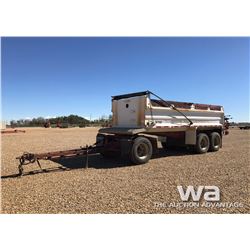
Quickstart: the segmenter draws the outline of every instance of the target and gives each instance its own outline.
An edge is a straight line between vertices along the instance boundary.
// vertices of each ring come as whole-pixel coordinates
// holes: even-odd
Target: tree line
[[[66,116],[59,116],[55,118],[51,118],[47,119],[43,117],[39,117],[31,119],[27,119],[11,120],[10,122],[10,126],[13,127],[62,127],[77,126],[81,127],[90,126],[105,126],[111,123],[112,118],[111,114],[110,116],[103,116],[97,119],[91,121],[83,117],[76,115],[70,114],[72,115]]]

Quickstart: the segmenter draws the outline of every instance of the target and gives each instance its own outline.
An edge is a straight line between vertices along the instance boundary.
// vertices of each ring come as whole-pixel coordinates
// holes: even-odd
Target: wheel
[[[135,139],[131,149],[130,156],[130,160],[135,164],[143,164],[147,162],[148,162],[152,155],[153,150],[152,147],[150,140],[144,137],[139,137]]]
[[[203,133],[199,133],[201,134],[198,134],[196,144],[196,152],[200,154],[205,153],[207,152],[210,146],[209,138],[207,134]]]
[[[218,151],[221,146],[221,138],[220,134],[216,132],[212,132],[210,136],[210,148],[209,150],[213,152]]]

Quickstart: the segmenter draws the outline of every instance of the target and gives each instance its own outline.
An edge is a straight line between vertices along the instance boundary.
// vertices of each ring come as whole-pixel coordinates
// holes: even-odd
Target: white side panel
[[[188,125],[189,123],[187,119],[182,115],[178,112],[174,110],[171,108],[159,108],[155,107],[151,110],[150,108],[146,110],[145,115],[145,119],[146,125],[148,121],[150,123],[153,119],[155,126],[177,126]],[[181,112],[187,116],[193,123],[193,124],[198,126],[201,125],[223,125],[224,121],[224,112],[222,111],[199,110],[183,110],[182,108]]]
[[[146,100],[145,96],[135,96],[137,97],[126,98],[118,100],[113,100],[113,106],[116,106],[115,110],[116,114],[115,113],[116,119],[116,124],[114,124],[114,127],[123,127],[132,128],[143,127],[145,116],[144,111],[145,113],[145,100]]]

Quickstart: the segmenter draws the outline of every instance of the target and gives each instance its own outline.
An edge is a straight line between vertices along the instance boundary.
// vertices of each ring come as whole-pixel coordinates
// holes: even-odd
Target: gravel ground
[[[20,155],[25,151],[36,153],[65,149],[69,149],[94,143],[98,128],[47,129],[40,128],[26,129],[26,133],[10,134],[2,135],[1,197],[1,213],[246,213],[250,213],[249,186],[249,152],[250,132],[231,128],[229,135],[223,138],[223,147],[219,152],[202,155],[193,154],[183,151],[176,152],[172,151],[166,153],[161,149],[159,154],[147,164],[139,166],[133,166],[128,162],[117,159],[104,159],[98,155],[89,157],[89,169],[83,169],[84,161],[83,157],[61,161],[60,163],[51,161],[41,161],[42,166],[49,170],[43,173],[34,171],[38,169],[36,164],[28,165],[25,170],[27,174],[20,178],[15,176],[18,162],[15,157]],[[174,207],[181,202],[176,186],[178,185],[186,186],[190,185],[199,186],[215,185],[219,187],[221,192],[221,202],[228,202],[228,208],[202,207],[204,200],[195,207]],[[236,201],[233,207],[229,205]],[[187,203],[191,206],[195,204]]]

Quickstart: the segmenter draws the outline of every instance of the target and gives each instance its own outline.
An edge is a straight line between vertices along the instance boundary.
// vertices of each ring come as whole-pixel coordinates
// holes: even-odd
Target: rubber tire
[[[145,164],[146,163],[151,159],[153,151],[152,145],[149,139],[148,139],[144,137],[138,137],[135,139],[130,152],[130,159],[133,163],[137,165],[141,164]],[[138,154],[137,150],[139,145],[142,144],[142,143],[147,146],[148,149],[146,150],[148,151],[146,157],[142,159]]]
[[[210,149],[208,149],[212,152],[218,151],[220,149],[221,145],[221,137],[219,133],[217,132],[212,132],[210,136]],[[216,139],[219,139],[219,144],[217,145],[214,144]]]
[[[200,133],[199,135],[198,133],[196,144],[196,152],[200,154],[206,153],[209,149],[210,145],[210,141],[208,135],[204,133]],[[203,140],[206,139],[207,141],[207,146],[204,148],[202,148],[201,144],[202,140]]]

